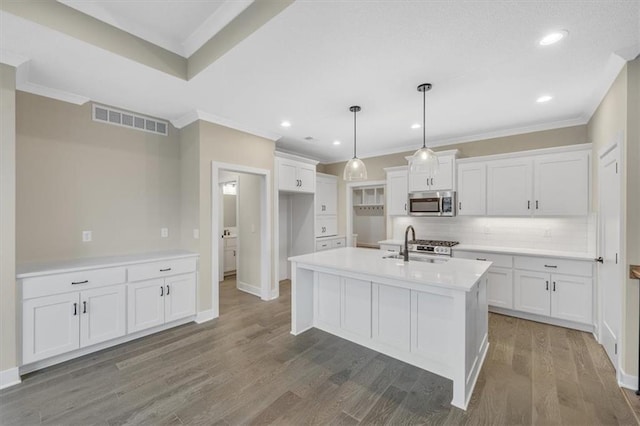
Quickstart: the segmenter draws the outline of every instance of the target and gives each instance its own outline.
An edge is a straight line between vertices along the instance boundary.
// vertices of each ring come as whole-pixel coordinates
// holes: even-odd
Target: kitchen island
[[[447,378],[453,380],[453,406],[466,409],[488,348],[488,311],[486,291],[486,273],[492,262],[442,257],[425,261],[413,260],[408,262],[391,257],[396,253],[349,247],[291,257],[292,277],[292,334],[297,335],[313,327],[320,329]]]

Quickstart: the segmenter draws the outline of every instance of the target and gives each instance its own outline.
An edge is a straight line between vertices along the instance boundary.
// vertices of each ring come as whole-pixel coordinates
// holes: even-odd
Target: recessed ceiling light
[[[336,141],[333,141],[333,145],[340,145],[341,143],[342,142],[338,140],[334,140]]]
[[[421,125],[419,123],[415,123],[411,125],[411,129],[417,129],[421,128]]]
[[[553,99],[553,97],[549,95],[544,95],[537,98],[536,102],[539,103],[544,103],[549,101]]]
[[[282,121],[281,124],[282,127],[287,127],[285,128],[291,127],[291,123],[290,122],[285,120],[286,121]]]
[[[545,46],[550,45],[556,43],[568,35],[568,31],[564,30],[559,31],[553,32],[547,35],[539,41],[539,45]]]

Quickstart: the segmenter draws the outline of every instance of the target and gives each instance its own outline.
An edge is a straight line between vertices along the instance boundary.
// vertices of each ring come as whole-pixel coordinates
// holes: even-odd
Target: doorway
[[[385,199],[386,181],[368,181],[360,182],[348,183],[346,187],[346,211],[346,235],[353,237],[347,239],[352,241],[350,246],[369,248],[379,248],[378,242],[386,239],[386,228]]]
[[[212,290],[212,304],[215,318],[219,315],[219,280],[224,279],[224,251],[225,247],[224,228],[224,197],[221,182],[231,175],[237,176],[237,192],[236,196],[237,214],[236,230],[237,234],[236,250],[238,255],[236,273],[238,289],[255,295],[264,300],[269,300],[271,293],[271,251],[270,247],[271,237],[271,170],[255,168],[228,163],[212,162],[212,205],[211,240]]]
[[[598,256],[602,258],[602,263],[598,264],[598,288],[599,312],[598,337],[616,370],[618,379],[620,375],[619,363],[620,359],[621,339],[622,285],[623,281],[621,255],[621,191],[620,164],[621,137],[616,142],[599,153],[598,172],[599,215],[598,228],[599,241],[598,248]]]

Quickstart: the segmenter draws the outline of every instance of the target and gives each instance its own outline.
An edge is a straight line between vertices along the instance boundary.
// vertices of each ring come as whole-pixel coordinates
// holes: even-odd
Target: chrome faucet
[[[415,240],[415,231],[412,225],[410,225],[406,228],[405,233],[404,245],[403,258],[404,262],[409,262],[408,245],[408,233],[410,229],[412,232],[412,240]]]

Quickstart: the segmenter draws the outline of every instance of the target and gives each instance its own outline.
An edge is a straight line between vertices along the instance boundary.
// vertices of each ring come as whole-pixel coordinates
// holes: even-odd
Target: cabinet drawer
[[[331,247],[334,248],[338,248],[345,247],[346,245],[346,238],[339,238],[331,241]]]
[[[332,248],[332,241],[326,240],[328,241],[317,241],[316,244],[316,251],[320,251],[327,250]]]
[[[224,238],[224,247],[227,248],[235,248],[237,245],[237,237],[233,237],[231,238]]]
[[[592,270],[593,266],[591,262],[583,261],[561,259],[538,257],[534,257],[514,256],[514,267],[518,269],[538,271],[543,271],[547,272],[583,276],[588,277],[592,277]]]
[[[31,278],[22,279],[22,298],[26,299],[57,294],[109,285],[120,284],[126,281],[125,267],[119,267],[117,268],[106,268],[89,270],[69,273],[57,274]]]
[[[474,252],[462,251],[454,250],[454,257],[474,260],[487,261],[493,262],[492,267],[513,268],[513,256],[509,255],[499,254],[494,253]]]
[[[380,244],[379,249],[381,250],[395,252],[399,252],[401,251],[401,247],[400,245],[384,244]]]
[[[179,274],[192,272],[196,270],[196,258],[191,258],[189,259],[179,259],[156,262],[132,266],[128,268],[128,281],[137,281]]]

